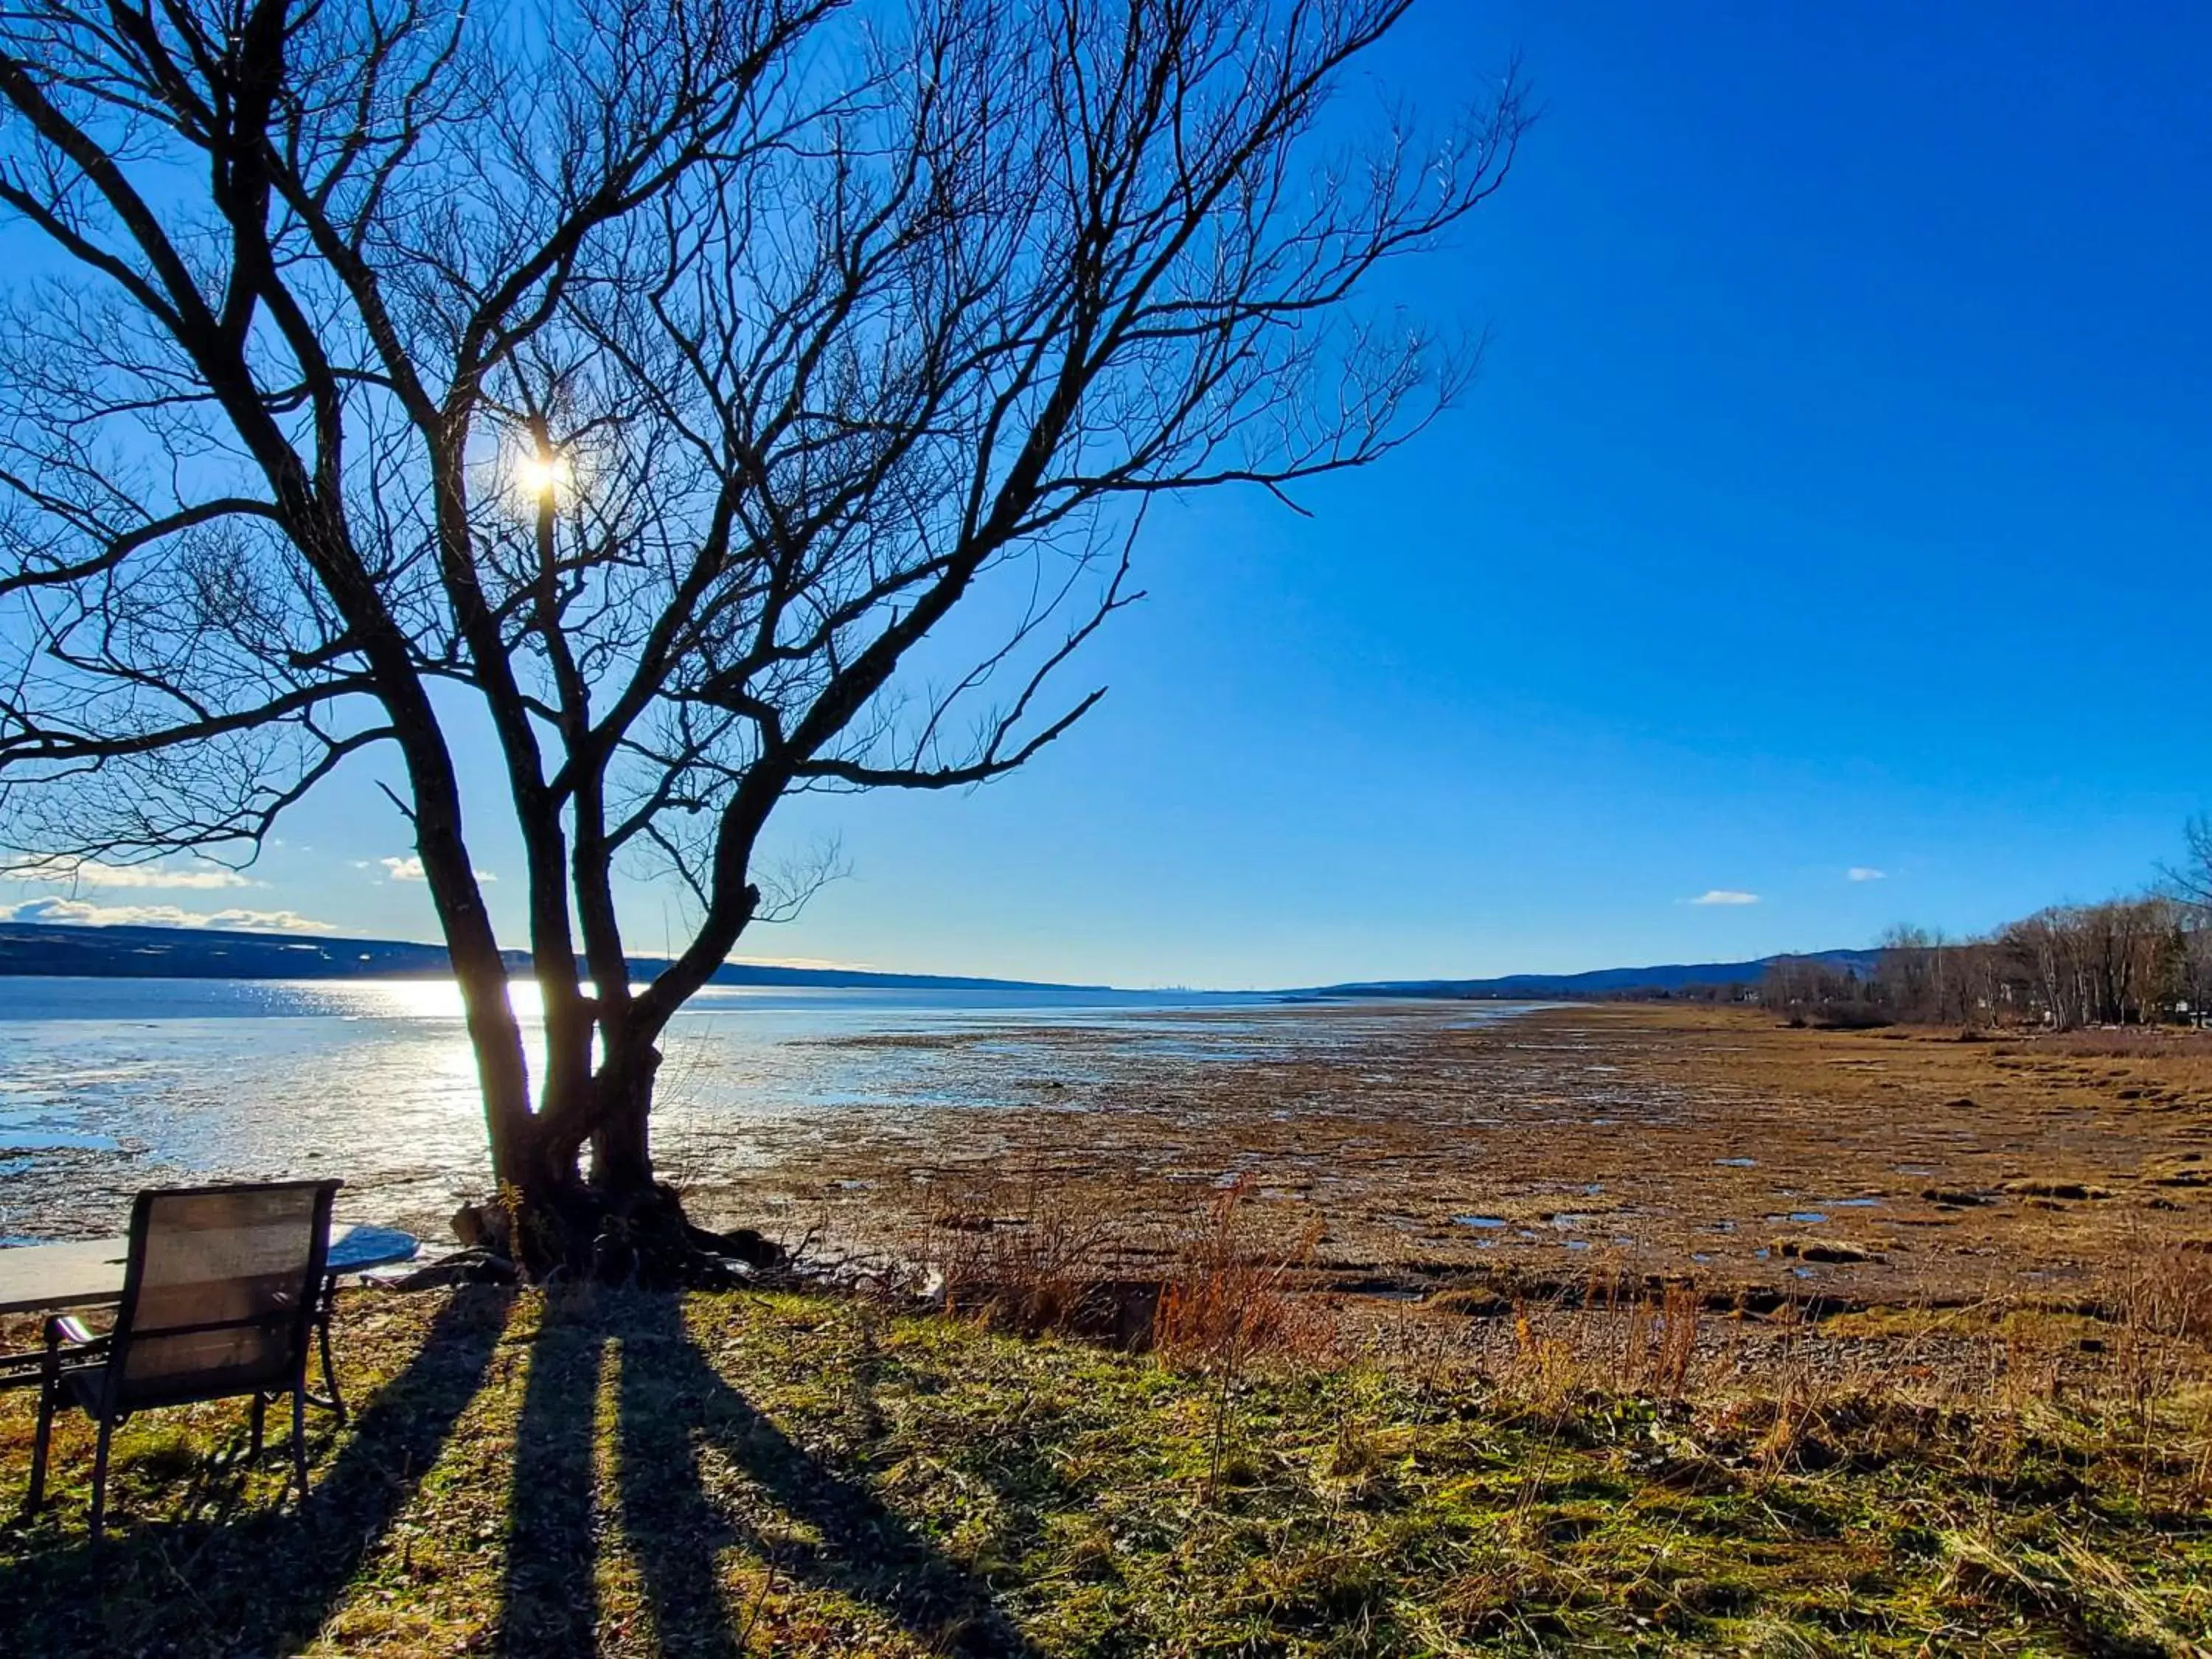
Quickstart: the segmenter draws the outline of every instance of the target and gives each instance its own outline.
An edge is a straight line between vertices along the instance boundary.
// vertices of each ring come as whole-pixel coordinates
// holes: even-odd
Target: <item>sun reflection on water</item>
[[[459,1196],[481,1188],[486,1153],[477,1071],[459,988],[450,981],[235,981],[12,979],[0,994],[0,1234],[87,1231],[65,1206],[116,1204],[134,1188],[192,1178],[263,1178],[328,1172],[347,1182],[342,1204],[356,1219],[442,1223]],[[937,1105],[1012,1103],[1033,1098],[1042,1057],[1019,1029],[1036,1023],[1112,1024],[1149,1042],[1176,1042],[1176,1024],[1128,1025],[1152,1011],[949,995],[709,987],[665,1033],[655,1116],[655,1144],[670,1155],[733,1170],[763,1162],[775,1131],[878,1112],[887,1133]],[[938,1032],[991,1025],[988,1044],[844,1042],[902,1030]],[[535,1076],[542,1023],[538,987],[525,980],[510,989]],[[121,1167],[88,1171],[71,1149],[112,1148]]]

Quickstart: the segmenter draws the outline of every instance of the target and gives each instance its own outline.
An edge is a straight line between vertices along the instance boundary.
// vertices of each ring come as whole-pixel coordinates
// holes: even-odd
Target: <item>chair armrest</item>
[[[49,1350],[58,1350],[64,1342],[70,1346],[70,1357],[74,1358],[82,1354],[105,1350],[111,1340],[110,1334],[94,1331],[73,1315],[63,1314],[51,1316],[46,1322],[46,1344]]]

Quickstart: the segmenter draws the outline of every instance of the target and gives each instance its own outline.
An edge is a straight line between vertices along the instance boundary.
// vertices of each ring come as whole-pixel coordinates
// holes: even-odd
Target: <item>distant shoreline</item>
[[[0,977],[274,980],[452,979],[452,967],[444,945],[414,942],[127,925],[94,927],[10,922],[0,924]],[[1027,992],[1133,994],[1104,986],[836,969],[814,969],[731,963],[716,970],[710,983],[789,988]],[[649,980],[667,965],[664,958],[633,957],[629,960],[633,980]],[[509,971],[527,973],[532,961],[527,951],[504,952]]]

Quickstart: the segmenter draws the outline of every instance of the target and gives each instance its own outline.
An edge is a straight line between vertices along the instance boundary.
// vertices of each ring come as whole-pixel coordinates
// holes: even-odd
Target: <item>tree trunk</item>
[[[654,1180],[647,1127],[659,1052],[648,1045],[610,1060],[584,1086],[596,1096],[589,1113],[550,1096],[541,1105],[527,1150],[497,1202],[466,1210],[456,1221],[463,1239],[505,1257],[522,1276],[538,1280],[555,1275],[663,1288],[724,1288],[734,1281],[727,1262],[733,1258],[759,1267],[781,1266],[785,1253],[754,1231],[714,1234],[691,1224],[674,1189]],[[558,1126],[599,1117],[587,1136],[592,1153],[589,1180],[578,1175],[579,1145]]]
[[[648,1047],[618,1073],[611,1064],[596,1082],[611,1095],[605,1114],[592,1133],[591,1182],[595,1189],[610,1198],[628,1198],[648,1190],[653,1186],[648,1127],[655,1079],[661,1058],[658,1048]]]

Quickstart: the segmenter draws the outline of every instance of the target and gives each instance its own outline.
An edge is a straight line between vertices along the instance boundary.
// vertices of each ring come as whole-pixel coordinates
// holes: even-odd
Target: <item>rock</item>
[[[1922,1190],[1920,1195],[1924,1200],[1946,1207],[1972,1207],[1986,1206],[1994,1200],[1984,1194],[1963,1189],[1932,1188]]]
[[[1814,1263],[1846,1265],[1881,1261],[1881,1256],[1859,1246],[1838,1241],[1784,1238],[1774,1241],[1775,1253],[1784,1257]]]
[[[2109,1189],[2083,1182],[2034,1178],[2010,1181],[2004,1183],[2002,1189],[2008,1194],[2071,1201],[2105,1200],[2112,1195]]]
[[[791,1256],[786,1248],[753,1228],[738,1228],[723,1233],[695,1226],[690,1229],[693,1243],[714,1256],[730,1259],[757,1270],[771,1270],[788,1266]]]

